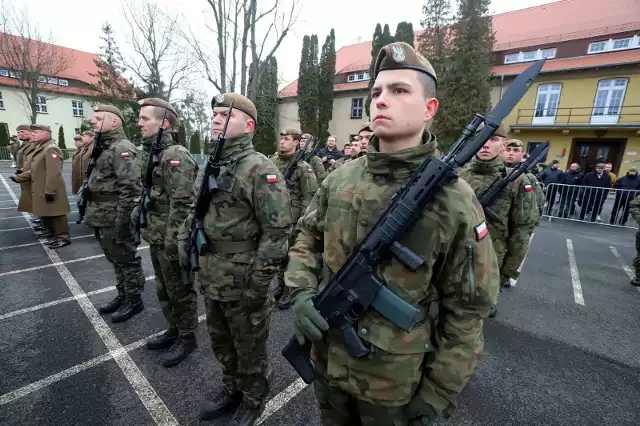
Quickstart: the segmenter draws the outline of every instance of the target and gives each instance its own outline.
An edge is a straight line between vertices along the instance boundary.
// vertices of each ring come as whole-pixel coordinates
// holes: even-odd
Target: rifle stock
[[[310,137],[305,143],[304,148],[300,149],[299,147],[293,158],[292,158],[284,172],[284,176],[285,182],[288,188],[290,188],[293,186],[293,182],[291,181],[291,177],[296,168],[297,164],[302,158],[306,152],[307,149],[311,141]]]
[[[498,104],[486,117],[476,114],[447,154],[441,159],[433,157],[427,158],[406,184],[393,196],[390,204],[376,223],[325,287],[314,299],[314,306],[332,328],[340,330],[343,341],[350,355],[356,359],[365,356],[371,352],[358,335],[354,327],[360,316],[372,307],[402,330],[410,330],[421,317],[422,311],[401,299],[374,274],[382,259],[392,255],[411,272],[415,272],[424,265],[424,260],[410,249],[399,242],[421,216],[426,204],[433,199],[442,187],[455,181],[458,176],[457,169],[467,163],[493,135],[500,124],[526,92],[541,70],[544,59],[532,65],[514,80]],[[307,384],[315,379],[315,371],[310,359],[311,344],[307,340],[301,345],[294,336],[283,349],[282,354]],[[485,125],[480,131],[476,131],[483,121]]]

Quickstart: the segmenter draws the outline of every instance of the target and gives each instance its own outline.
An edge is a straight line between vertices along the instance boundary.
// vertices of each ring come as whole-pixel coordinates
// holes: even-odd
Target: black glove
[[[45,193],[45,200],[50,203],[55,201],[55,195],[51,194],[49,194]]]
[[[18,183],[18,182],[15,177],[16,176],[10,176],[10,180],[16,183]]]
[[[19,169],[15,171],[15,175],[21,174],[22,173],[22,169]]]

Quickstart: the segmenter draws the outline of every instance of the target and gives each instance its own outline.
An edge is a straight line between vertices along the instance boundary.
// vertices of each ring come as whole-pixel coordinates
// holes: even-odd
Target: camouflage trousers
[[[276,276],[279,288],[284,290],[285,286],[284,275],[288,265],[289,257],[287,256],[284,260],[281,267],[279,269]],[[294,246],[297,235],[296,228],[294,225],[294,229],[291,232],[288,242],[290,248]],[[294,222],[294,224],[297,223],[297,218]],[[294,215],[295,218],[295,212]]]
[[[211,341],[212,349],[216,358],[222,366],[223,384],[230,392],[239,391],[243,393],[245,401],[251,406],[256,407],[266,398],[269,392],[269,386],[267,378],[268,369],[267,343],[269,328],[269,303],[267,298],[259,302],[246,298],[236,301],[220,301],[209,298],[205,298],[207,325]]]
[[[150,255],[154,269],[156,286],[156,292],[163,314],[169,325],[169,328],[178,330],[180,335],[192,333],[197,329],[197,294],[193,286],[187,286],[182,283],[182,269],[177,259],[170,259],[164,254],[164,245],[150,244]]]
[[[635,242],[637,254],[633,261],[632,265],[633,265],[636,278],[636,279],[640,279],[640,230],[636,232],[636,237]]]
[[[133,237],[126,241],[122,242],[116,242],[117,237],[116,228],[112,227],[101,227],[95,229],[96,236],[107,260],[114,266],[117,281],[116,286],[119,296],[130,298],[138,296],[141,294],[144,288],[145,278],[141,265],[141,258],[137,251],[133,241]]]

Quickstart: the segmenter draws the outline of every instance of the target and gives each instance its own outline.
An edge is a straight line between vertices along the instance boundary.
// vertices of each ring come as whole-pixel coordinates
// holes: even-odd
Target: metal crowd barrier
[[[586,186],[579,186],[553,183],[543,187],[547,199],[541,215],[550,221],[554,219],[559,219],[598,224],[617,227],[631,228],[638,229],[638,225],[629,214],[629,204],[635,197],[640,196],[640,188],[636,190],[624,189],[615,189]]]

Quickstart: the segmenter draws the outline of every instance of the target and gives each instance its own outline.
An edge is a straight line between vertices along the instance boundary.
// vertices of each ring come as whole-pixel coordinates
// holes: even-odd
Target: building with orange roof
[[[94,61],[101,60],[97,55],[47,43],[30,40],[31,46],[28,52],[50,52],[45,55],[64,58],[64,68],[55,75],[42,75],[38,86],[36,107],[38,124],[51,126],[53,139],[57,139],[59,127],[63,126],[68,147],[73,148],[69,144],[74,134],[79,134],[82,122],[92,117],[92,106],[98,93],[92,90],[92,86],[98,83],[97,75],[99,70]],[[18,125],[30,122],[31,113],[20,78],[20,71],[11,66],[16,59],[5,59],[0,54],[0,122],[6,123],[12,135]],[[25,39],[15,36],[8,36],[18,46],[25,43]],[[3,42],[7,42],[6,35],[2,32]],[[128,83],[123,78],[123,85],[128,87]]]
[[[595,165],[595,159],[602,155],[613,164],[613,171],[620,175],[640,163],[640,10],[637,0],[612,0],[605,5],[595,0],[561,0],[556,2],[492,16],[495,34],[492,100],[495,104],[513,79],[533,61],[545,57],[547,61],[541,75],[505,121],[512,137],[522,140],[529,152],[541,141],[550,140],[552,145],[546,161],[558,160],[563,169],[575,161],[588,171]],[[337,51],[333,118],[328,129],[343,143],[368,120],[363,107],[367,93],[371,41],[343,47]],[[297,82],[293,82],[279,92],[279,118],[281,127],[297,122]],[[416,46],[421,33],[416,31]]]

